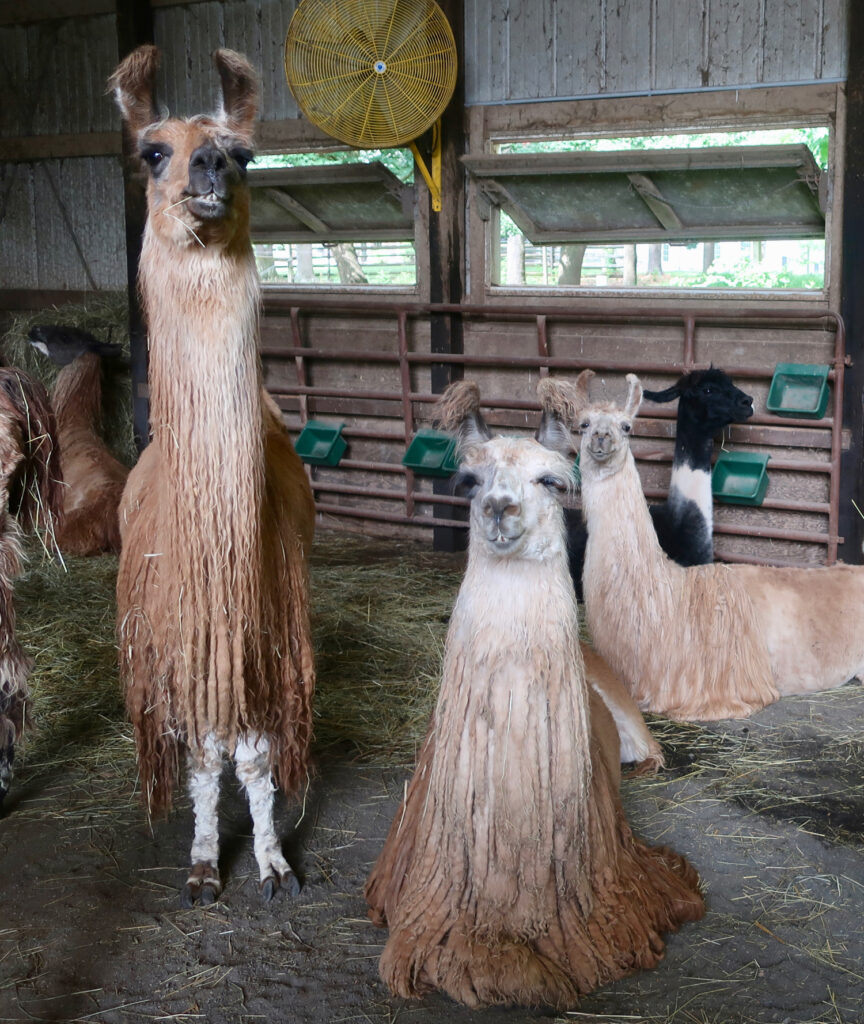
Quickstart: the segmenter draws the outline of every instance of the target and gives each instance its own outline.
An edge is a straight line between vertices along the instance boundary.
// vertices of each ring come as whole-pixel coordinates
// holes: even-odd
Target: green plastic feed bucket
[[[418,474],[439,477],[449,477],[457,468],[455,457],[455,437],[430,429],[420,429],[413,437],[402,459],[402,464]]]
[[[341,435],[344,424],[333,425],[310,419],[304,426],[295,444],[295,450],[304,462],[314,465],[335,466],[339,463],[347,448],[347,443]]]
[[[829,398],[828,375],[830,369],[829,365],[810,364],[780,363],[776,366],[766,402],[767,411],[782,416],[819,419],[824,416]]]
[[[723,452],[717,459],[712,474],[712,492],[715,498],[724,503],[755,506],[761,505],[767,492],[768,482],[767,463],[770,455],[747,452]]]

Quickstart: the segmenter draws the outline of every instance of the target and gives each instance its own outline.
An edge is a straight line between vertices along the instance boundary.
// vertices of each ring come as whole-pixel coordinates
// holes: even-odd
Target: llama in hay
[[[21,526],[33,528],[42,533],[44,545],[53,544],[52,532],[61,515],[61,485],[56,448],[54,420],[47,394],[41,385],[20,370],[4,367],[0,369],[0,815],[12,780],[15,747],[28,720],[28,676],[32,663],[17,641],[13,587],[22,563]]]
[[[711,459],[716,435],[733,423],[743,422],[753,414],[753,398],[738,388],[724,371],[713,367],[684,374],[671,386],[661,391],[644,391],[644,397],[656,403],[665,403],[678,399],[675,442],[668,497],[665,502],[648,506],[660,544],[668,556],[683,566],[707,564],[714,560],[713,537],[713,502],[711,484]],[[578,509],[565,509],[570,569],[579,600],[583,600],[582,583],[587,533],[583,515]]]
[[[783,696],[833,688],[864,672],[864,567],[840,565],[812,569],[713,564],[684,568],[667,557],[658,543],[629,444],[629,435],[643,395],[637,376],[628,375],[628,395],[622,408],[610,402],[591,403],[588,392],[592,371],[583,371],[574,385],[558,380],[544,394],[545,409],[581,430],[580,459],[583,507],[589,531],[583,580],[587,623],[595,646],[628,687],[641,708],[686,721],[744,717]]]
[[[654,966],[663,954],[662,933],[703,915],[696,872],[672,850],[646,847],[630,833],[619,799],[619,736],[604,701],[586,684],[578,640],[577,606],[568,570],[560,495],[569,489],[570,464],[532,439],[492,438],[481,417],[476,386],[460,381],[444,393],[443,420],[458,432],[462,476],[472,492],[468,562],[446,639],[440,696],[413,779],[365,888],[371,919],[390,930],[379,968],[392,992],[409,998],[437,988],[466,1005],[508,1004],[572,1006],[580,995],[638,968]]]
[[[118,508],[129,471],[108,449],[101,435],[102,359],[117,359],[122,355],[119,346],[101,342],[89,332],[76,328],[47,325],[32,327],[28,336],[32,346],[62,367],[52,391],[51,400],[56,418],[61,470],[64,484],[63,519],[56,532],[57,545],[63,554],[87,556],[120,551],[120,535]]]
[[[250,803],[262,895],[269,900],[280,885],[296,892],[298,883],[282,854],[273,824],[273,779],[288,795],[296,792],[307,779],[314,669],[309,617],[307,555],[314,528],[314,506],[308,480],[274,403],[263,392],[257,346],[260,290],[249,234],[249,192],[244,171],[250,159],[258,85],[245,57],[224,48],[213,55],[222,85],[222,108],[214,115],[181,119],[159,115],[153,99],[158,49],[144,45],[131,53],[108,80],[128,130],[148,171],[148,215],[141,252],[139,284],[148,327],[152,440],[130,475],[120,506],[122,545],[117,587],[120,658],[137,745],[141,783],[151,813],[169,807],[182,747],[188,751],[189,785],[195,811],[192,869],[183,892],[183,903],[211,902],[219,895],[217,802],[223,757],[231,754]]]

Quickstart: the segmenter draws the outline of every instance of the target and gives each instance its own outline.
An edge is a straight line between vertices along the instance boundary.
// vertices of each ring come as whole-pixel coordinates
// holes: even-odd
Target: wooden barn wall
[[[0,274],[3,289],[91,292],[126,287],[123,211],[123,185],[117,117],[103,84],[117,62],[116,17],[110,13],[82,17],[58,17],[20,24],[0,24],[0,49],[6,90],[0,108]]]
[[[473,58],[465,64],[466,101],[469,105],[549,99],[682,91],[844,79],[846,59],[846,0],[585,0],[563,3],[558,0],[465,0],[466,52]]]

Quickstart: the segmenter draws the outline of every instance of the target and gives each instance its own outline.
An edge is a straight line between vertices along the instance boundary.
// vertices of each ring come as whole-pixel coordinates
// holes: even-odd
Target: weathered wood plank
[[[554,8],[555,56],[555,82],[554,95],[561,97],[596,94],[602,91],[605,80],[605,58],[606,46],[605,23],[605,0],[582,0],[581,3],[556,4]]]

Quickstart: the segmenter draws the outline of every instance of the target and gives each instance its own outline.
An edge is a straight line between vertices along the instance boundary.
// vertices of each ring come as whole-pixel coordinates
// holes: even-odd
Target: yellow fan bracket
[[[432,193],[433,209],[441,209],[441,158],[440,129],[433,144],[430,169],[413,141],[437,123],[453,94],[457,73],[457,57],[454,37],[446,16],[434,0],[302,0],[292,17],[285,43],[285,67],[287,80],[299,108],[308,119],[335,138],[357,148],[372,149],[410,144],[418,167]]]
[[[416,164],[428,187],[433,211],[440,212],[442,208],[441,178],[442,164],[442,158],[441,127],[439,118],[433,127],[433,141],[429,167],[426,163],[415,142],[411,141],[410,145]]]

